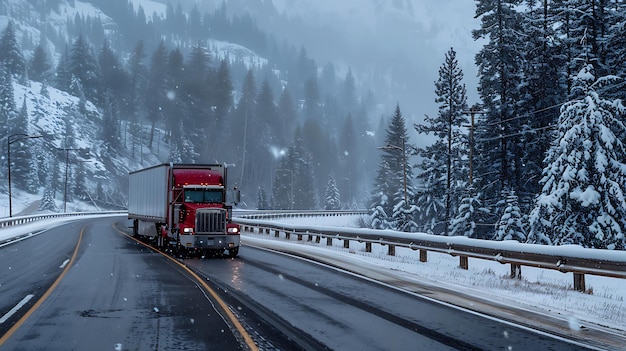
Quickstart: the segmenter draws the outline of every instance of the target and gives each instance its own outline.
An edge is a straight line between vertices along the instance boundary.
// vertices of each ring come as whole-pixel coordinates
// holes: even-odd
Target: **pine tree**
[[[346,115],[350,113],[356,113],[357,107],[357,102],[356,85],[354,77],[350,67],[344,79],[341,95],[342,104],[345,109],[344,111]]]
[[[414,232],[418,231],[418,226],[414,220],[417,216],[418,211],[418,207],[410,203],[409,201],[402,200],[394,206],[393,211],[392,217],[394,225],[394,229],[399,231],[408,232]]]
[[[20,47],[17,42],[13,21],[9,21],[0,38],[0,65],[4,65],[6,69],[6,72],[16,78],[20,79],[26,75],[26,62]]]
[[[573,91],[581,98],[565,103],[561,109],[557,136],[546,156],[542,181],[543,189],[530,216],[531,229],[528,240],[533,243],[562,244],[576,244],[593,248],[624,249],[626,245],[624,234],[626,227],[626,204],[625,200],[626,188],[626,149],[620,137],[626,135],[626,127],[622,119],[626,110],[619,100],[612,101],[604,99],[597,93],[597,89],[608,80],[604,79],[595,80],[593,66],[585,65],[574,81]]]
[[[74,181],[72,193],[75,194],[76,198],[80,200],[84,200],[87,199],[86,171],[83,162],[78,161],[77,164],[74,177]]]
[[[260,210],[264,210],[269,209],[269,205],[268,203],[267,196],[263,187],[259,187],[257,193],[257,209]]]
[[[51,187],[46,187],[45,191],[44,189],[44,194],[39,207],[39,211],[46,211],[57,212],[58,208],[55,202],[54,195],[54,189]]]
[[[421,173],[417,176],[421,181],[423,190],[419,192],[417,201],[420,205],[419,218],[418,222],[424,225],[424,230],[448,235],[450,221],[455,215],[455,211],[458,207],[457,199],[461,197],[461,191],[466,185],[464,173],[467,141],[466,136],[459,131],[467,122],[467,117],[463,114],[467,108],[466,88],[462,81],[464,72],[459,68],[455,50],[451,48],[445,55],[445,60],[439,71],[439,77],[435,84],[436,101],[439,105],[438,117],[434,118],[426,116],[422,125],[416,125],[415,128],[419,133],[434,134],[437,139],[433,145],[418,150],[418,155],[422,158]]]
[[[180,97],[184,100],[185,110],[185,120],[184,125],[188,126],[186,134],[189,134],[194,142],[194,146],[196,150],[207,152],[210,150],[210,138],[205,137],[212,134],[216,126],[215,117],[211,107],[214,105],[214,82],[212,82],[213,73],[210,67],[211,60],[206,48],[197,43],[193,48],[185,65],[184,71],[183,96]]]
[[[485,221],[490,213],[489,209],[484,207],[481,200],[481,194],[475,192],[471,186],[466,189],[463,199],[462,199],[455,217],[451,222],[450,229],[450,236],[464,236],[472,238],[478,238],[483,239],[487,238],[484,228],[485,227],[479,228],[479,225],[487,223]]]
[[[484,112],[478,122],[475,137],[476,160],[475,171],[478,188],[484,195],[486,207],[497,204],[502,189],[509,188],[517,191],[517,186],[524,183],[521,177],[523,145],[520,141],[521,120],[517,116],[517,103],[520,97],[522,58],[520,54],[523,50],[525,39],[522,26],[522,17],[518,9],[523,0],[478,0],[475,16],[481,19],[481,28],[473,31],[473,38],[478,39],[487,39],[487,43],[476,56],[479,75],[479,90]]]
[[[162,102],[163,106],[163,116],[165,124],[165,131],[166,141],[171,143],[176,142],[181,136],[179,133],[179,120],[185,121],[186,106],[185,102],[188,96],[184,86],[185,82],[185,71],[184,58],[180,49],[175,47],[169,54],[167,59],[165,85],[167,99]],[[190,129],[195,131],[195,128]]]
[[[607,37],[605,43],[606,48],[610,48],[605,51],[606,57],[605,62],[611,74],[621,78],[621,79],[606,87],[605,97],[611,99],[620,99],[626,102],[626,2],[622,1],[621,3],[616,2],[611,5],[614,9],[609,9],[611,20],[607,25]]]
[[[0,63],[0,135],[4,136],[8,135],[12,132],[10,120],[14,117],[16,110],[13,86],[11,75],[7,71],[4,64]]]
[[[294,139],[286,154],[281,160],[278,167],[275,171],[274,183],[272,189],[273,207],[276,209],[289,209],[310,210],[315,208],[316,202],[316,197],[312,172],[310,161],[303,147],[302,134],[300,129],[296,129]]]
[[[37,171],[37,176],[38,184],[45,186],[49,186],[50,185],[48,181],[50,176],[50,165],[52,158],[50,154],[50,150],[41,143],[34,143],[33,148],[33,153],[35,156],[36,162],[36,166],[34,167]]]
[[[75,126],[77,122],[77,118],[81,115],[79,114],[78,107],[72,106],[65,109],[64,122],[64,130],[63,139],[61,143],[62,148],[76,148],[76,141]]]
[[[412,206],[415,193],[411,183],[413,178],[412,167],[408,159],[410,146],[405,121],[400,110],[399,105],[397,105],[386,132],[385,146],[381,148],[383,152],[382,160],[379,169],[378,174],[375,180],[374,189],[370,203],[370,207],[373,213],[379,213],[380,218],[388,218],[392,217],[394,213],[394,209],[411,209],[411,214],[415,213]],[[415,219],[406,217],[401,224],[406,224]],[[377,207],[381,207],[382,211],[378,210]],[[396,206],[402,202],[402,206]]]
[[[553,131],[552,127],[558,121],[558,107],[567,97],[567,81],[564,37],[557,32],[561,27],[562,22],[557,19],[561,14],[554,11],[555,1],[541,0],[536,3],[529,2],[529,9],[524,15],[524,28],[527,38],[522,54],[524,58],[522,67],[523,73],[520,98],[517,118],[521,119],[520,140],[523,146],[521,163],[523,167],[519,170],[523,182],[517,185],[515,193],[520,198],[520,204],[524,204],[524,212],[531,211],[526,207],[534,201],[534,196],[540,191],[539,184],[536,180],[541,178],[543,156],[550,146]]]
[[[342,185],[343,203],[348,204],[354,200],[357,194],[357,190],[360,183],[363,172],[363,157],[361,153],[357,132],[354,124],[352,115],[349,114],[345,119],[338,143],[338,153],[339,163],[341,167],[338,179],[343,179]]]
[[[170,162],[179,163],[195,163],[199,156],[195,149],[194,143],[190,140],[188,136],[185,132],[183,128],[183,121],[178,119],[178,131],[176,134],[179,136],[175,139],[170,151],[170,153],[168,158]]]
[[[390,168],[388,164],[385,160],[382,160],[379,166],[376,177],[374,181],[375,185],[374,191],[372,193],[370,202],[371,222],[372,229],[387,229],[391,227],[389,220],[389,217],[392,213],[390,209],[390,198],[388,194],[390,193],[390,186],[389,182]]]
[[[99,95],[109,96],[109,97],[114,109],[118,111],[126,107],[127,104],[132,103],[127,99],[130,94],[129,81],[129,77],[120,60],[111,47],[109,41],[105,40],[98,54],[99,79],[100,83],[99,90]],[[105,107],[106,100],[100,98],[101,106]]]
[[[128,61],[129,71],[129,90],[128,105],[125,111],[130,125],[129,130],[132,146],[132,157],[135,157],[136,140],[140,139],[141,135],[140,121],[144,111],[142,107],[145,106],[140,102],[145,101],[144,95],[147,79],[147,69],[144,63],[144,50],[143,41],[139,40],[132,52]],[[126,137],[123,139],[126,141]]]
[[[276,168],[272,188],[272,209],[293,209],[294,204],[293,200],[294,194],[294,171],[290,166],[289,160],[291,159],[289,151],[288,154],[281,160],[277,169]]]
[[[255,117],[250,126],[252,129],[248,133],[252,139],[250,140],[256,140],[255,144],[258,148],[251,150],[248,160],[248,167],[252,167],[254,174],[250,174],[259,184],[263,185],[270,184],[271,178],[273,155],[269,150],[277,146],[276,128],[276,106],[274,102],[274,96],[270,85],[268,79],[264,79],[260,89],[256,98],[256,106]]]
[[[227,119],[233,104],[232,99],[233,88],[228,60],[224,59],[221,62],[216,75],[215,84],[215,108],[216,128],[216,132],[219,133],[222,131],[223,125]]]
[[[109,97],[105,95],[102,123],[100,130],[100,139],[103,144],[103,151],[109,156],[113,156],[118,150],[120,145],[119,122]]]
[[[304,99],[305,103],[304,108],[304,117],[307,119],[320,119],[322,115],[320,105],[320,96],[316,77],[314,77],[307,79],[304,85]]]
[[[87,112],[86,106],[87,100],[84,93],[84,89],[81,82],[76,76],[72,75],[70,83],[69,88],[70,93],[74,95],[79,97],[78,110],[82,116],[86,116]]]
[[[68,48],[66,47],[57,64],[56,71],[54,75],[54,79],[52,83],[54,87],[58,88],[59,90],[68,91],[70,87],[72,78],[72,74],[69,69],[69,57]]]
[[[164,41],[162,40],[152,56],[148,78],[145,97],[146,117],[150,124],[150,132],[148,142],[148,148],[152,149],[153,145],[156,124],[164,119],[163,112],[163,103],[167,101],[166,76],[167,54]]]
[[[32,184],[29,184],[29,178],[32,177],[36,178],[36,173],[32,172],[31,164],[33,156],[28,145],[32,142],[28,139],[24,139],[15,143],[11,148],[11,158],[12,166],[11,170],[14,181],[16,187],[34,193],[38,188]],[[26,98],[24,95],[22,107],[19,112],[11,122],[14,133],[28,134],[28,125],[29,127],[28,113],[26,103]]]
[[[46,80],[43,80],[41,86],[41,88],[39,94],[47,98],[51,97],[49,95],[48,84]],[[37,123],[37,120],[36,121]]]
[[[28,72],[29,78],[35,81],[42,82],[46,80],[50,77],[50,71],[52,67],[50,63],[46,53],[46,49],[42,41],[37,46],[34,51],[31,59],[29,63],[29,67]]]
[[[99,79],[100,75],[98,63],[92,49],[81,33],[74,42],[70,52],[68,63],[68,68],[69,72],[81,85],[86,99],[95,103],[101,103],[99,94],[100,90],[100,83]]]
[[[305,210],[312,210],[316,208],[317,200],[317,195],[315,189],[315,185],[314,170],[312,166],[312,161],[308,154],[305,150],[303,146],[304,145],[302,135],[296,131],[296,134],[294,140],[292,157],[294,173],[294,194],[293,198],[294,204],[294,209]]]
[[[525,242],[527,230],[526,230],[523,217],[520,209],[517,195],[515,195],[514,191],[508,191],[506,197],[506,204],[504,212],[497,225],[496,231],[495,240],[516,240],[520,242]]]
[[[340,210],[341,208],[340,194],[337,188],[334,175],[332,172],[329,176],[325,196],[325,203],[324,210]]]
[[[283,90],[279,100],[277,110],[277,119],[276,123],[280,125],[276,131],[278,138],[281,138],[276,142],[280,145],[287,145],[286,135],[290,135],[294,132],[296,123],[297,113],[296,107],[292,97],[288,88],[287,87]]]

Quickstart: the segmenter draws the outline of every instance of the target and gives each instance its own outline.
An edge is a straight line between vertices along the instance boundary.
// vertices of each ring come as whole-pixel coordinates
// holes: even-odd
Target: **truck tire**
[[[238,249],[238,247],[236,248],[231,249],[227,250],[229,251],[229,256],[230,258],[234,258],[238,256],[239,247]]]

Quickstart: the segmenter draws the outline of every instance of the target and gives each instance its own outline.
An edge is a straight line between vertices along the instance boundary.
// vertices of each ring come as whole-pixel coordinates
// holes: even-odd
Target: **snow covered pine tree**
[[[573,89],[581,98],[566,103],[562,105],[557,136],[547,154],[542,179],[543,189],[530,216],[531,229],[528,240],[532,243],[540,243],[557,245],[568,244],[576,244],[590,248],[625,249],[624,232],[626,228],[626,166],[623,162],[626,158],[626,148],[618,136],[626,135],[626,127],[623,122],[623,117],[626,111],[620,100],[606,100],[600,97],[596,90],[612,77],[605,77],[596,81],[592,65],[586,65],[579,73],[575,80]]]

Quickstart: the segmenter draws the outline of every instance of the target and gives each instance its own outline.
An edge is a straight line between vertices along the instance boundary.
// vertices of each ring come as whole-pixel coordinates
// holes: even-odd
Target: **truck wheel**
[[[229,249],[229,257],[234,258],[238,256],[238,254],[239,248],[237,247],[238,248]]]
[[[134,219],[136,220],[133,220],[133,237],[137,238],[139,236],[138,229],[138,220]]]

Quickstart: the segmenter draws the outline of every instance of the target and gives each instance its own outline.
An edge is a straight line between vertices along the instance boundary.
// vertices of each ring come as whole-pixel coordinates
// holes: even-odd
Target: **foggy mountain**
[[[29,191],[36,193],[52,186],[58,199],[65,164],[64,153],[54,149],[90,149],[90,162],[77,158],[69,164],[69,173],[86,184],[71,185],[79,198],[94,197],[96,187],[101,198],[115,198],[115,206],[123,206],[127,171],[162,162],[224,162],[237,164],[237,182],[249,206],[254,206],[256,194],[260,189],[270,193],[282,158],[294,144],[303,145],[315,197],[319,200],[323,195],[328,177],[334,173],[345,206],[363,207],[376,164],[376,151],[385,128],[380,118],[388,119],[396,103],[404,104],[392,91],[394,78],[387,72],[375,72],[375,67],[351,62],[351,56],[333,57],[332,45],[318,61],[309,51],[306,33],[311,25],[285,14],[292,7],[276,2],[280,9],[261,2],[270,15],[265,17],[237,11],[244,8],[236,2],[221,3],[213,9],[201,10],[147,0],[121,1],[41,1],[11,0],[0,5],[0,28],[7,32],[10,24],[18,51],[27,65],[32,65],[36,53],[43,53],[47,68],[36,76],[35,71],[13,72],[13,107],[2,132],[3,136],[22,132],[13,124],[22,104],[28,119],[28,133],[47,133],[43,155],[38,155],[39,188],[32,186]],[[154,96],[136,90],[135,84],[149,84],[157,72],[155,59],[162,43],[165,68],[174,70],[178,61],[181,76],[168,71],[160,91]],[[191,68],[193,54],[206,55],[208,66],[204,77],[194,77]],[[217,102],[221,69],[226,69],[231,100]],[[293,25],[293,37],[285,35],[289,30],[263,27],[264,22],[270,23],[274,17],[277,25]],[[133,64],[133,55],[141,40],[142,53]],[[388,81],[388,86],[375,86],[373,80]],[[143,69],[141,81],[134,80],[138,68]],[[262,98],[270,99],[272,103],[263,110]],[[200,84],[203,95],[192,89],[193,84]],[[75,72],[90,65],[93,71]],[[48,169],[54,170],[53,175],[40,174]],[[45,97],[43,86],[54,98]],[[27,141],[22,144],[34,145],[37,141]],[[222,102],[227,110],[219,110]],[[309,206],[316,207],[316,198]],[[250,117],[250,129],[245,128]]]
[[[424,114],[436,115],[433,83],[437,78],[437,71],[446,51],[453,47],[457,51],[460,67],[464,71],[470,101],[477,101],[477,72],[474,59],[483,42],[473,40],[470,32],[481,24],[475,17],[475,3],[471,1],[443,0],[439,1],[417,0],[226,0],[227,10],[233,13],[250,13],[261,27],[281,40],[304,45],[314,59],[323,64],[331,61],[340,72],[345,73],[350,67],[354,72],[356,79],[364,89],[374,89],[380,104],[378,113],[388,116],[398,102],[404,108],[407,118],[416,122],[421,121]],[[222,4],[223,0],[208,0],[199,3],[209,9],[214,9]],[[199,2],[187,1],[185,5],[190,7]]]

